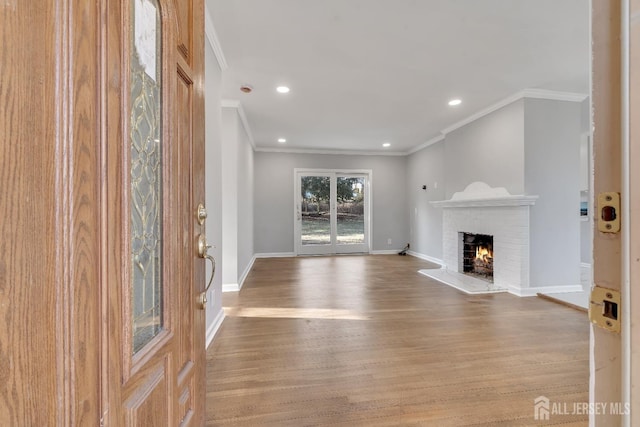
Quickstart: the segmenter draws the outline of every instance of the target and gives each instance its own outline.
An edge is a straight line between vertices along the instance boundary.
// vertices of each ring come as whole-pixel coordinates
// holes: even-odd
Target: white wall
[[[527,194],[541,196],[530,211],[531,243],[530,250],[531,264],[530,287],[537,287],[580,284],[580,222],[579,213],[580,191],[580,149],[581,127],[581,103],[538,99],[525,99],[525,188]]]
[[[408,241],[406,185],[406,157],[386,156],[331,155],[255,152],[255,218],[255,249],[257,253],[294,253],[294,219],[293,215],[294,197],[294,168],[343,169],[372,169],[372,234],[371,238],[372,250],[397,250],[403,248]],[[388,238],[392,239],[392,245],[387,244]]]
[[[511,194],[518,195],[524,193],[524,135],[523,131],[524,121],[524,103],[521,99],[477,120],[447,134],[444,142],[445,150],[445,196],[447,200],[456,192],[464,190],[466,186],[475,181],[482,181],[493,187],[505,187]]]
[[[409,216],[411,251],[437,259],[442,259],[443,243],[442,209],[431,206],[430,201],[445,200],[445,174],[444,159],[445,153],[444,142],[439,142],[407,157],[407,192]],[[423,185],[427,185],[427,190],[422,189]]]
[[[208,243],[215,246],[208,251],[219,263],[208,297],[208,306],[206,312],[206,328],[207,332],[222,313],[221,291],[222,287],[221,262],[222,256],[222,203],[221,142],[221,110],[220,103],[222,74],[210,44],[206,42],[205,49],[205,167],[205,204],[208,214],[206,222],[206,235]],[[211,273],[210,263],[207,262],[207,281]]]

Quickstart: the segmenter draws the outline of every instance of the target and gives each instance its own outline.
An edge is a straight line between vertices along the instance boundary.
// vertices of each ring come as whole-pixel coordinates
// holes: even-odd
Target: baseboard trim
[[[296,257],[296,254],[292,252],[281,252],[279,253],[258,253],[254,256],[256,259],[261,258],[281,258]]]
[[[370,255],[393,255],[397,254],[403,250],[401,249],[397,249],[393,250],[374,250],[369,252]]]
[[[222,285],[222,293],[233,292],[239,292],[242,288],[247,277],[254,264],[255,260],[257,259],[257,255],[254,255],[245,269],[243,273],[239,278],[238,283],[227,283]]]
[[[239,280],[238,285],[238,290],[241,290],[247,277],[251,270],[253,266],[256,259],[256,256],[254,255],[245,269]]]
[[[585,313],[588,313],[588,309],[584,307],[575,304],[559,299],[552,297],[552,296],[539,293],[540,294],[537,294],[538,297],[554,303],[575,309],[581,311]]]
[[[430,256],[412,251],[408,251],[407,254],[414,257],[434,263],[439,265],[443,268],[446,268],[444,261],[440,259]]]
[[[214,339],[216,334],[221,326],[225,318],[225,314],[223,309],[221,308],[218,314],[214,320],[211,324],[207,329],[206,334],[206,348],[209,348],[210,344],[212,343]]]
[[[519,297],[533,297],[538,295],[538,293],[549,294],[561,293],[582,292],[583,289],[581,285],[567,285],[565,286],[558,286],[536,287],[521,288],[510,286],[508,292]]]
[[[232,292],[239,292],[240,290],[239,284],[237,283],[228,283],[222,285],[222,291],[223,293]]]

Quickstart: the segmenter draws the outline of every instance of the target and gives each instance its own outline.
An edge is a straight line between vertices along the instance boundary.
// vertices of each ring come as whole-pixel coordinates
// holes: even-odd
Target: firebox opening
[[[493,236],[488,235],[465,233],[460,233],[462,238],[463,247],[462,254],[462,269],[464,273],[486,280],[493,282]]]

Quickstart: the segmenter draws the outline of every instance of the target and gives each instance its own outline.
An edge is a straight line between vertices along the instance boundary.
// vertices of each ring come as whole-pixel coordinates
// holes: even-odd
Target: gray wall
[[[443,210],[430,205],[430,201],[445,200],[445,170],[444,166],[445,148],[444,142],[439,142],[407,157],[407,193],[409,210],[408,215],[410,222],[410,236],[411,250],[418,253],[442,260],[442,222]],[[427,185],[427,190],[422,190],[422,185]]]
[[[581,242],[589,241],[583,237],[588,231],[588,224],[579,221],[580,161],[580,136],[588,125],[584,105],[580,103],[532,99],[526,98],[509,105],[447,134],[444,140],[409,156],[407,160],[407,191],[412,251],[438,259],[442,259],[442,212],[430,206],[429,201],[450,199],[453,194],[475,181],[483,181],[494,187],[505,187],[512,194],[540,195],[540,199],[531,209],[531,271],[530,282],[532,287],[575,285],[580,283]],[[582,258],[590,257],[590,245],[582,245]],[[429,185],[427,191],[420,190],[423,184]]]
[[[253,177],[254,163],[254,155],[252,146],[236,108],[230,107],[222,109],[222,142],[221,159],[222,181],[222,232],[223,238],[222,279],[224,285],[233,285],[238,284],[240,279],[253,258],[254,250],[253,218],[254,212],[254,181]]]
[[[505,187],[512,195],[524,194],[524,136],[523,132],[524,118],[524,100],[519,100],[477,120],[447,134],[445,140],[445,198],[449,199],[455,192],[462,191],[471,183],[475,181],[482,181],[493,187]]]
[[[221,273],[223,284],[238,284],[238,237],[237,232],[238,224],[238,145],[240,121],[236,108],[222,108],[222,140],[221,161],[222,183],[222,254]]]
[[[429,201],[450,199],[455,192],[462,191],[472,182],[482,181],[493,187],[504,187],[512,194],[524,194],[524,100],[519,100],[449,133],[444,140],[408,156],[407,165],[409,215],[412,250],[420,254],[438,259],[442,259],[442,209],[430,206]],[[420,190],[423,184],[429,185],[427,191]]]
[[[205,166],[205,177],[206,199],[205,204],[208,214],[206,222],[206,236],[209,243],[216,246],[209,251],[219,262],[222,258],[222,202],[221,145],[221,110],[220,103],[222,74],[208,41],[205,46]],[[220,313],[222,309],[221,291],[222,287],[222,277],[221,270],[215,274],[213,283],[208,297],[209,305],[206,313],[207,331],[211,324]],[[207,280],[211,273],[211,267],[207,262]]]
[[[530,247],[531,261],[530,283],[532,287],[580,284],[580,222],[579,218],[581,107],[580,103],[537,99],[525,99],[525,194],[541,196],[530,211],[531,243]]]
[[[371,169],[373,172],[371,185],[373,194],[371,210],[372,220],[372,250],[400,250],[408,241],[406,185],[406,157],[302,154],[256,152],[254,156],[255,208],[254,224],[256,253],[290,253],[294,251],[294,218],[293,214],[294,200],[294,168],[342,169]],[[387,238],[392,238],[392,245],[387,244]]]
[[[244,127],[240,126],[238,130],[238,151],[237,176],[238,181],[237,196],[238,213],[237,222],[237,267],[238,277],[242,276],[252,260],[254,253],[254,234],[253,230],[254,224],[254,152]]]
[[[581,169],[585,169],[581,174],[581,190],[589,190],[590,198],[593,198],[591,187],[591,178],[593,162],[592,163],[591,130],[591,121],[590,100],[586,99],[581,106],[581,130],[583,138],[587,140],[581,144]],[[581,245],[581,262],[591,264],[593,255],[593,236],[592,229],[593,225],[591,221],[582,221],[580,225]],[[590,200],[589,213],[590,217],[593,218],[593,202]]]

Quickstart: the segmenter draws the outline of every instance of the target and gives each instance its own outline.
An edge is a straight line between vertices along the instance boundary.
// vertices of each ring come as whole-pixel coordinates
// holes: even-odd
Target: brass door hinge
[[[621,296],[620,292],[615,290],[594,286],[591,292],[589,307],[589,317],[590,321],[600,327],[615,333],[620,333],[621,327],[621,322],[620,318],[621,310]]]

